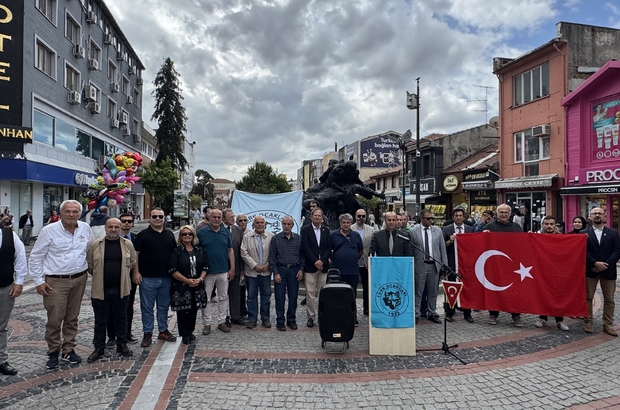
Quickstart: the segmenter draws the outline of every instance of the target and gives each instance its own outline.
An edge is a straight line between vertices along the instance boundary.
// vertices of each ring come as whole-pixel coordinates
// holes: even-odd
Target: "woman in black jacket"
[[[584,217],[580,216],[577,216],[572,220],[573,230],[567,233],[571,234],[584,233],[585,229],[587,229],[587,223]]]
[[[198,240],[194,230],[189,224],[180,228],[178,240],[179,245],[173,251],[170,258],[169,269],[172,275],[171,298],[171,309],[177,312],[178,329],[184,344],[190,344],[195,338],[194,333],[198,309],[206,307],[207,297],[205,291],[204,281],[207,271],[207,262],[206,255],[198,245]]]

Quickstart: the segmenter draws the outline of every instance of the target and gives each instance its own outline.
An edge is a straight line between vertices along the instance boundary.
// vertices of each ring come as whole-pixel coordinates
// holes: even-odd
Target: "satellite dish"
[[[493,116],[489,121],[489,125],[490,125],[497,128],[499,124],[499,117],[497,116]]]

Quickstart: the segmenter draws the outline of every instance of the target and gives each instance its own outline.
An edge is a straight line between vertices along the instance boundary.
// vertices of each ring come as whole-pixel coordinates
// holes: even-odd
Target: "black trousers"
[[[134,312],[135,297],[137,288],[137,285],[131,281],[131,287],[128,302],[126,318],[127,318],[127,337],[132,334],[132,323]],[[115,339],[116,337],[115,324],[114,313],[110,310],[109,314],[107,326],[107,330],[108,338]]]
[[[106,329],[110,312],[114,313],[114,324],[117,331],[115,336],[117,345],[121,345],[127,343],[127,307],[129,296],[120,297],[120,289],[116,288],[106,288],[104,291],[104,299],[91,299],[95,318],[93,344],[96,349],[105,348]]]
[[[246,285],[242,285],[244,286],[240,286],[240,315],[243,316],[247,317],[248,316],[248,312],[246,298]]]
[[[361,280],[362,286],[363,309],[364,314],[368,314],[369,308],[369,286],[368,269],[365,267],[359,267],[359,272]]]
[[[240,276],[235,276],[229,283],[228,289],[229,307],[230,316],[231,320],[237,321],[241,318],[240,307],[241,307],[240,300],[240,285],[239,287]]]
[[[198,309],[194,307],[187,310],[180,310],[176,311],[177,319],[177,324],[180,337],[188,336],[194,332],[195,328]]]

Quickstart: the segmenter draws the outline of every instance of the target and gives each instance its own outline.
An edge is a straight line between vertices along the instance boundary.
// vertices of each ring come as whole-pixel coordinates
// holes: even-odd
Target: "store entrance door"
[[[620,196],[610,196],[610,205],[607,210],[610,220],[610,227],[618,231],[620,227],[619,219],[620,209]]]

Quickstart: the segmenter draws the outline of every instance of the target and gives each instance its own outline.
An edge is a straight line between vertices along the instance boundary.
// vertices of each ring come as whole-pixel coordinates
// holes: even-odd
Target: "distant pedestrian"
[[[93,234],[93,238],[97,239],[101,238],[105,236],[105,223],[110,217],[108,214],[108,210],[107,206],[101,206],[98,212],[93,214],[91,218],[90,224]]]
[[[33,220],[30,209],[28,209],[25,214],[20,217],[19,223],[19,227],[22,231],[22,237],[21,239],[25,246],[30,246],[30,239],[32,235],[32,230],[34,226]]]

